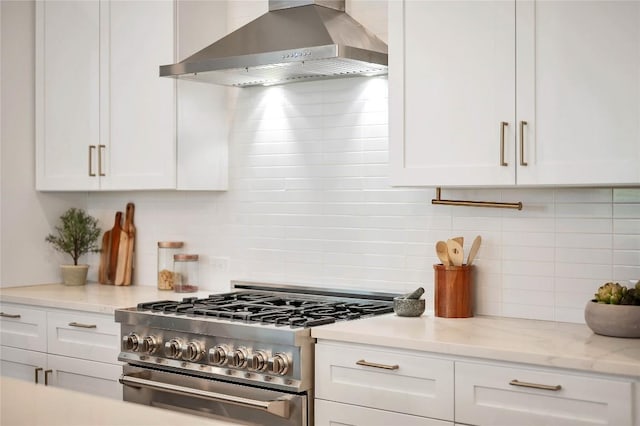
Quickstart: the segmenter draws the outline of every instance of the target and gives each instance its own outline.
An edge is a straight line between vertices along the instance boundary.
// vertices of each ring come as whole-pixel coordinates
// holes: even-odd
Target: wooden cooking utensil
[[[436,244],[436,252],[439,259],[442,263],[443,265],[448,266],[451,264],[450,261],[448,254],[448,250],[447,245],[444,241],[438,241]]]
[[[464,254],[462,246],[456,241],[450,238],[446,243],[448,251],[448,256],[451,262],[455,266],[461,266],[464,261]]]
[[[119,246],[122,230],[121,226],[122,218],[122,212],[118,211],[115,215],[114,227],[111,229],[109,249],[109,259],[107,273],[107,281],[109,284],[113,284],[116,277],[119,248]]]
[[[464,247],[464,237],[460,236],[461,237],[457,237],[451,238],[451,239],[459,243],[460,245],[460,246]]]
[[[467,264],[468,265],[470,266],[475,258],[476,255],[479,249],[481,242],[481,238],[479,235],[475,237],[468,255]]]

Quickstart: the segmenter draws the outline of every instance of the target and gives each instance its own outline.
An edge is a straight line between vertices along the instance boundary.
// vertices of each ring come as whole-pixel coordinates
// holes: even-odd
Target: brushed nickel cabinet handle
[[[399,365],[395,364],[396,365],[391,365],[375,363],[367,361],[363,359],[356,362],[357,365],[376,368],[384,369],[389,370],[395,370],[399,369]]]
[[[97,328],[97,325],[95,324],[86,324],[75,322],[70,322],[68,325],[72,327],[85,328],[94,329],[92,328]]]
[[[49,369],[48,369],[44,371],[44,376],[45,380],[44,382],[45,386],[48,386],[49,383],[48,378],[48,374],[52,373],[53,370]]]
[[[34,373],[35,373],[34,382],[36,384],[38,384],[38,372],[43,370],[44,369],[39,367],[34,369],[35,370]]]
[[[103,166],[102,168],[103,162],[102,155],[103,151],[106,147],[106,145],[98,145],[98,168],[99,168],[98,172],[99,176],[103,176],[107,175],[103,172]]]
[[[520,124],[520,154],[520,165],[522,166],[526,166],[529,164],[525,161],[524,156],[524,127],[528,124],[527,121],[521,121]]]
[[[558,391],[562,389],[561,385],[548,385],[526,382],[522,382],[516,379],[509,381],[509,384],[515,386],[531,388],[538,389],[554,391]]]
[[[89,172],[88,173],[90,177],[93,177],[97,175],[93,172],[92,162],[93,154],[93,152],[96,147],[95,145],[89,145],[88,167]]]
[[[10,318],[17,319],[21,318],[21,315],[19,314],[9,314],[2,312],[0,312],[0,317]]]
[[[508,125],[508,122],[501,122],[500,126],[500,166],[508,166],[508,164],[505,160],[505,127],[509,126]]]

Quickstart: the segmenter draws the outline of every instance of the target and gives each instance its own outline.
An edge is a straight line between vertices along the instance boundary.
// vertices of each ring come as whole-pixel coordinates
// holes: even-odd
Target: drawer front
[[[316,398],[344,403],[353,404],[412,415],[453,421],[453,382],[453,362],[445,360],[410,354],[399,350],[347,344],[321,342],[316,345]]]
[[[113,315],[93,314],[75,311],[50,311],[47,316],[48,330],[48,353],[67,356],[114,364],[119,364],[117,359],[119,352],[119,337],[120,329],[117,323],[115,323]]]
[[[2,345],[43,352],[47,352],[47,344],[46,311],[37,309],[23,305],[3,303],[0,306],[0,341]]]
[[[582,376],[541,369],[514,368],[509,366],[455,362],[456,421],[477,425],[508,426],[516,424],[523,426],[555,425],[553,426],[599,425],[632,426],[632,403],[633,385],[631,381],[610,379],[592,376]]]
[[[413,426],[453,426],[452,422],[445,421],[415,416],[346,404],[323,400],[315,399],[315,426],[388,426],[392,425]]]
[[[110,398],[120,400],[122,399],[122,386],[118,380],[122,373],[122,367],[117,365],[52,355],[47,355],[48,368],[52,370],[52,382],[56,386],[81,392]]]

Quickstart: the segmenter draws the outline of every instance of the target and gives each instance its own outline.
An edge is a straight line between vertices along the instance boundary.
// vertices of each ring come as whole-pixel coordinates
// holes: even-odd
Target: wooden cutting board
[[[134,207],[133,203],[128,203],[126,209],[126,215],[124,224],[120,236],[116,274],[114,284],[117,285],[130,285],[131,281],[133,256],[133,250],[135,239],[135,226],[133,225]]]
[[[107,273],[108,275],[108,268],[110,252],[111,234],[111,230],[107,230],[104,234],[102,239],[100,261],[99,269],[98,274],[98,282],[101,284],[108,284]]]
[[[107,273],[107,283],[112,284],[115,282],[119,250],[121,235],[123,231],[121,226],[122,220],[122,212],[118,211],[115,215],[114,225],[110,232],[109,259]]]

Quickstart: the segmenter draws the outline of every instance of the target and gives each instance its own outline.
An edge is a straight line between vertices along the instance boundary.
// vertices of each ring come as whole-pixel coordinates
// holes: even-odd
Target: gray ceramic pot
[[[592,301],[588,301],[585,310],[585,320],[587,325],[594,333],[602,335],[615,337],[636,338],[640,338],[640,306],[603,304]]]

